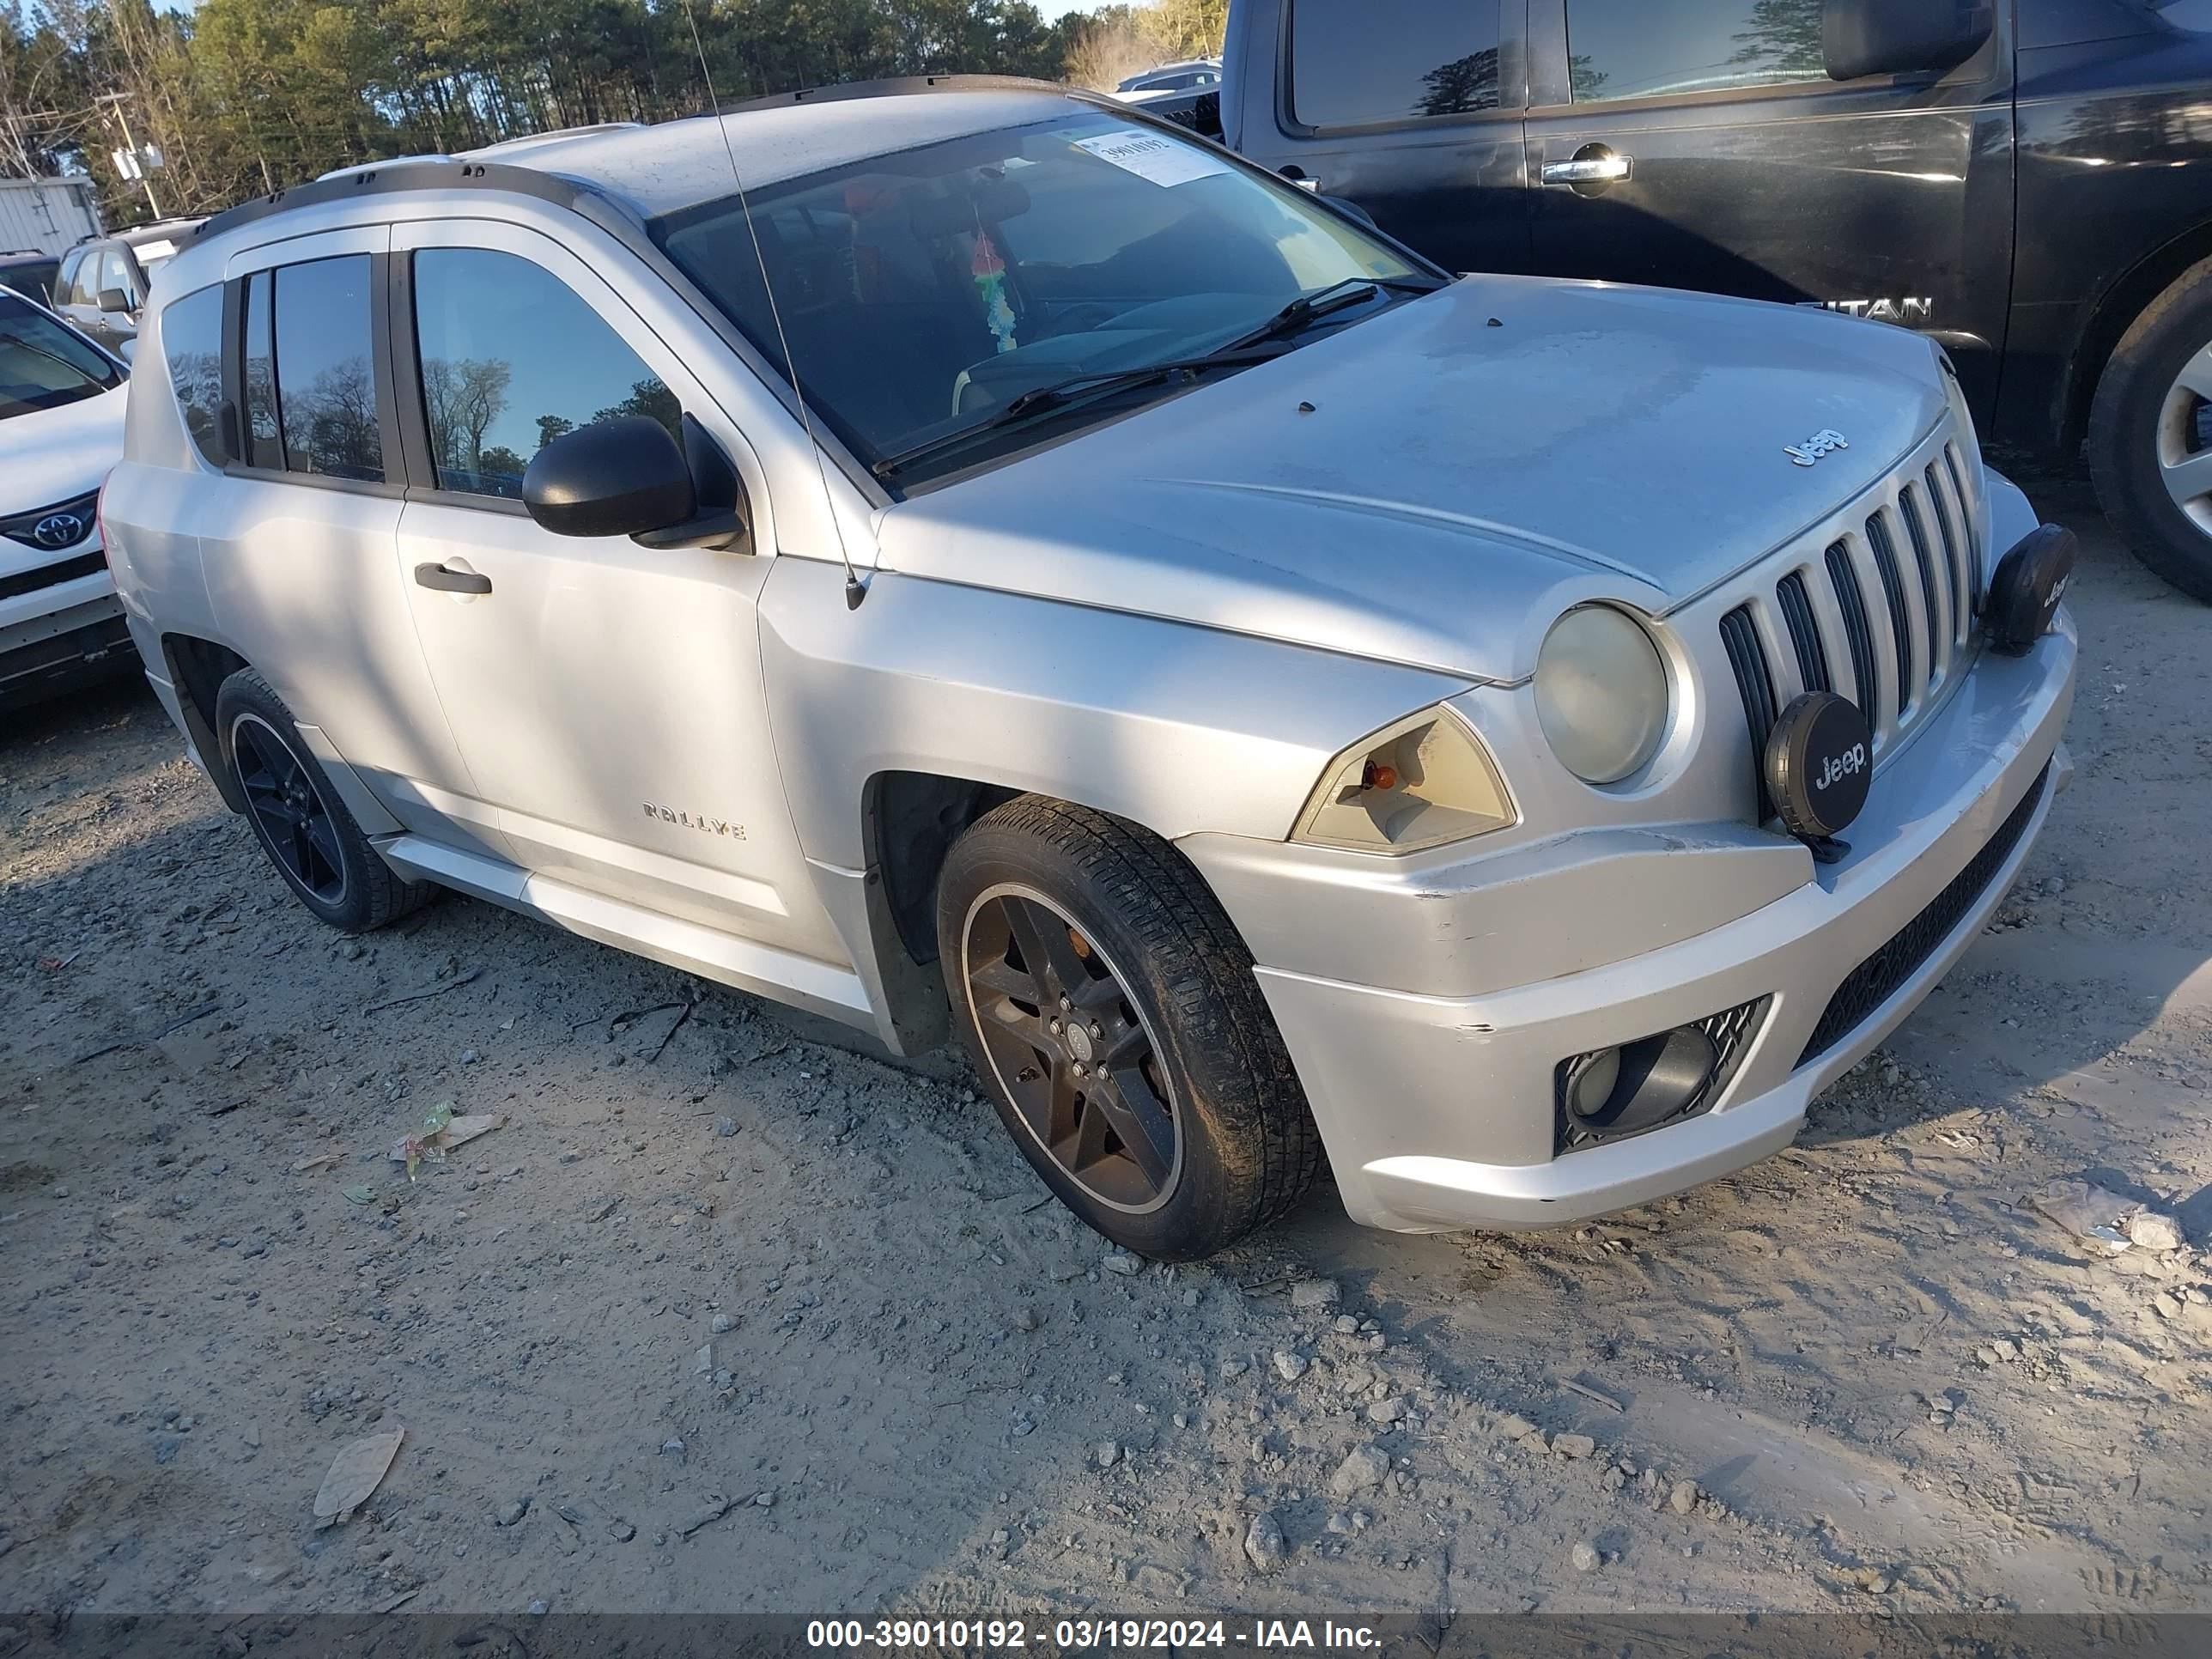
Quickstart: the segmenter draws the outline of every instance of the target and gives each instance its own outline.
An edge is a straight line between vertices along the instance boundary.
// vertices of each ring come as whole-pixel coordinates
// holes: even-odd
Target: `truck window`
[[[109,248],[102,252],[99,258],[92,301],[96,305],[100,293],[112,289],[120,291],[130,303],[136,304],[138,297],[124,258],[118,249]]]
[[[367,254],[352,254],[280,267],[275,272],[273,305],[276,407],[288,471],[366,482],[381,482],[384,474],[371,355],[370,259]]]
[[[520,257],[491,250],[435,248],[417,252],[413,263],[416,333],[428,430],[440,489],[520,500],[523,472],[541,447],[577,428],[634,415],[650,416],[680,436],[681,411],[676,397],[592,308],[551,273]]]
[[[1567,33],[1573,101],[1583,103],[1719,91],[1825,79],[1821,0],[1567,0]]]
[[[82,294],[82,283],[89,251],[79,249],[64,256],[54,283],[54,303],[58,306],[91,303],[90,298]]]
[[[169,304],[161,313],[161,329],[164,356],[175,398],[195,445],[210,463],[221,468],[229,459],[224,450],[219,412],[222,401],[222,287],[218,283]]]
[[[1308,128],[1331,129],[1411,122],[1467,114],[1498,106],[1498,5],[1488,0],[1295,0],[1290,21],[1291,95],[1292,118]]]

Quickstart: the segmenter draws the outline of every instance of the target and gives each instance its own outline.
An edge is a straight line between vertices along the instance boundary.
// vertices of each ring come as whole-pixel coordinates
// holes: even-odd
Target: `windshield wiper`
[[[1383,291],[1425,294],[1447,284],[1434,279],[1358,276],[1346,278],[1288,302],[1265,324],[1221,348],[1224,353],[1235,352],[1296,334],[1316,320],[1333,313],[1367,302]]]
[[[874,464],[872,471],[885,479],[992,431],[1022,423],[1063,408],[1081,395],[1130,389],[1182,374],[1193,374],[1269,361],[1281,354],[1275,350],[1224,349],[1203,356],[1079,374],[1022,392],[979,422],[895,453]]]

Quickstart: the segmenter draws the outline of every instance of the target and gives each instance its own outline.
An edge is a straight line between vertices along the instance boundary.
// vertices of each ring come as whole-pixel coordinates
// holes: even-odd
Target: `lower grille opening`
[[[1559,1064],[1555,1073],[1555,1155],[1610,1144],[1686,1121],[1711,1109],[1725,1092],[1763,1019],[1770,1000],[1760,998],[1692,1023],[1626,1043],[1571,1057]]]
[[[1836,990],[1798,1061],[1799,1068],[1815,1060],[1847,1038],[1924,964],[1984,892],[2018,843],[2044,796],[2049,774],[2048,764],[1990,840],[1942,891],[1896,934],[1856,967]]]
[[[0,578],[0,599],[13,598],[95,574],[106,568],[104,552],[96,551]]]

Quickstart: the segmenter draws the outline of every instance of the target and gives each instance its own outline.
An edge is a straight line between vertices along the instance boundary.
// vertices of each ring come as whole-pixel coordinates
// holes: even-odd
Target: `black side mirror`
[[[1822,9],[1825,67],[1831,80],[1845,81],[1869,76],[1948,71],[1971,58],[1990,37],[1994,28],[1994,7],[1972,0],[1826,0]]]
[[[131,308],[128,294],[123,289],[115,288],[100,289],[97,295],[97,309],[105,313],[127,313]]]
[[[647,416],[633,416],[577,428],[544,446],[528,464],[522,483],[522,499],[533,521],[554,534],[580,537],[633,535],[665,529],[688,521],[696,511],[696,489],[683,453],[665,426]]]
[[[572,536],[629,536],[642,546],[658,550],[695,548],[750,552],[748,503],[742,482],[726,454],[692,416],[682,416],[682,447],[659,422],[638,415],[578,428],[543,447],[523,474],[522,497],[532,520],[551,533]]]

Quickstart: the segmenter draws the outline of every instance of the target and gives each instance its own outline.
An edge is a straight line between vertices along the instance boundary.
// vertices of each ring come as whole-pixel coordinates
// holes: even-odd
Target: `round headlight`
[[[1546,738],[1561,762],[1577,776],[1592,784],[1609,784],[1629,776],[1648,763],[1662,743],[1670,700],[1666,667],[1651,637],[1639,623],[1619,609],[1593,605],[1570,611],[1553,627],[1540,650],[1533,683],[1539,719]]]

